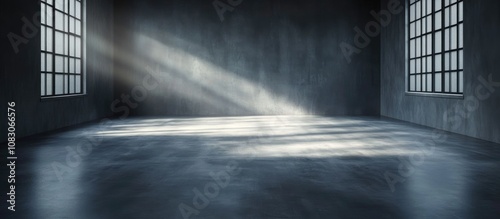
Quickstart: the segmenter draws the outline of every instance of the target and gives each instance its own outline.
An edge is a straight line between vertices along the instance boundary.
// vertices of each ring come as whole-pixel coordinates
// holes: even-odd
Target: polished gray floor
[[[16,214],[8,214],[3,207],[1,218],[51,218],[189,218],[211,218],[215,219],[236,218],[499,218],[500,212],[500,145],[392,120],[366,117],[266,116],[254,117],[176,118],[138,118],[89,124],[46,135],[37,136],[20,142],[18,148]]]

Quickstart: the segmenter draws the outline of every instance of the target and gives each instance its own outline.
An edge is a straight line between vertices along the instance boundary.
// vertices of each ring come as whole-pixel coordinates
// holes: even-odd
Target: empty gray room
[[[2,204],[0,218],[166,218],[170,219],[205,218],[340,218],[497,218],[500,213],[500,88],[499,54],[500,1],[491,0],[181,0],[8,0],[1,3],[1,27],[0,123]]]

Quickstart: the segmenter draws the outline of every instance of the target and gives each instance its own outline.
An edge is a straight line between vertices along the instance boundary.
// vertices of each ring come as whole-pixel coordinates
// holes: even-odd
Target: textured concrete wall
[[[375,36],[369,46],[363,49],[360,54],[353,55],[351,64],[347,62],[339,46],[343,42],[353,45],[356,25],[362,29],[367,22],[374,20],[369,11],[379,9],[379,2],[358,0],[346,1],[317,0],[313,1],[285,0],[263,1],[245,0],[224,13],[224,22],[220,19],[211,1],[187,0],[124,0],[115,2],[115,24],[116,84],[115,97],[122,100],[113,106],[118,115],[126,116],[130,113],[140,115],[233,115],[290,114],[363,115],[379,115],[380,98],[379,37]],[[150,89],[144,89],[143,82],[150,75],[155,75]],[[157,81],[161,82],[159,86],[155,86]]]
[[[40,100],[40,37],[39,32],[33,37],[28,39],[28,43],[19,45],[19,52],[15,53],[6,35],[11,32],[22,36],[22,30],[23,24],[22,17],[26,17],[31,21],[34,14],[40,10],[40,4],[36,1],[26,1],[2,1],[2,36],[2,65],[0,105],[0,137],[0,141],[6,141],[6,101],[16,101],[16,133],[18,137],[26,136],[80,123],[111,115],[110,105],[113,97],[113,64],[112,49],[113,33],[112,29],[113,21],[113,6],[112,1],[94,0],[87,0],[87,86],[88,94],[82,97],[54,99],[52,100]],[[105,47],[109,47],[109,51],[104,51]],[[40,27],[35,25],[37,31]]]
[[[479,1],[465,1],[464,12],[465,19],[464,28],[464,99],[437,98],[405,95],[405,31],[405,17],[404,13],[399,14],[388,27],[382,31],[381,50],[381,115],[437,128],[495,142],[500,142],[500,86],[490,88],[493,93],[488,96],[489,89],[485,89],[479,78],[483,76],[486,80],[491,73],[493,81],[500,82],[500,73],[498,66],[500,44],[498,40],[500,21],[500,1],[494,0],[483,0]],[[383,0],[381,5],[385,5],[388,0]],[[444,113],[448,114],[448,119],[445,119]],[[480,87],[480,94],[476,91]]]

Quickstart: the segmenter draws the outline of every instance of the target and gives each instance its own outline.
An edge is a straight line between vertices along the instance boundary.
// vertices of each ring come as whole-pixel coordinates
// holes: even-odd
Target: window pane
[[[55,5],[56,9],[58,9],[62,11],[64,6],[64,0],[55,0]]]
[[[416,4],[416,16],[417,20],[419,18],[421,18],[421,3],[419,0]]]
[[[452,72],[450,76],[451,76],[451,92],[456,93],[458,90],[457,85],[457,81],[458,77],[456,72]]]
[[[56,31],[55,34],[55,52],[59,54],[63,54],[64,52],[64,44],[63,33]]]
[[[417,20],[419,21],[416,21],[416,36],[420,36],[421,34],[421,20]]]
[[[444,41],[445,51],[448,51],[450,48],[450,29],[448,28],[446,29],[445,30],[445,37],[443,43]]]
[[[421,29],[421,33],[424,34],[425,34],[427,29],[426,26],[427,22],[427,18],[423,18],[421,22],[422,27]]]
[[[45,45],[46,41],[45,34],[46,28],[43,26],[41,26],[41,50],[44,51],[46,50]]]
[[[81,19],[81,14],[80,10],[82,9],[80,9],[81,5],[80,7],[81,3],[78,1],[74,2],[76,3],[75,6],[76,4],[75,11],[76,9],[75,13],[77,18]]]
[[[445,8],[444,19],[445,17],[445,27],[448,27],[450,24],[450,8],[448,7],[449,8]]]
[[[427,86],[426,81],[427,81],[426,78],[426,74],[422,75],[421,83],[422,81],[422,87],[421,91],[425,91],[424,92],[428,89],[427,88],[426,84]]]
[[[421,55],[421,38],[417,38],[416,41],[416,57],[420,57]]]
[[[46,15],[47,13],[46,18],[47,24],[48,26],[52,26],[53,24],[53,7],[47,6],[46,9]]]
[[[428,34],[430,35],[427,35],[427,54],[430,55],[432,54],[432,34]]]
[[[69,16],[68,15],[64,15],[64,31],[67,32],[69,31],[68,26],[69,20]]]
[[[74,11],[75,7],[75,3],[73,2],[76,0],[69,0],[69,14],[73,16],[75,15]]]
[[[51,95],[53,94],[52,89],[53,88],[52,83],[52,79],[53,75],[51,74],[47,74],[47,78],[46,79],[47,85],[46,89],[47,95]]]
[[[81,35],[81,22],[77,20],[76,19],[75,29],[76,27],[75,31],[76,29],[75,33],[78,35]]]
[[[41,4],[40,16],[40,20],[42,24],[46,24],[45,16],[46,14],[46,6],[45,4]]]
[[[435,28],[436,30],[441,29],[442,22],[441,18],[442,16],[442,12],[438,12],[440,13],[436,13],[435,18]]]
[[[457,10],[457,6],[456,4],[452,6],[451,7],[451,25],[453,25],[457,24],[457,17],[458,19]]]
[[[75,28],[74,23],[75,25],[75,20],[74,18],[70,18],[69,25],[69,30],[72,34],[73,33],[75,32]]]
[[[65,55],[69,55],[69,36],[68,34],[64,34],[64,53]]]
[[[410,41],[410,58],[414,58],[416,53],[416,40],[414,39]]]
[[[46,83],[45,78],[46,80],[46,74],[43,74],[42,72],[41,77],[41,95],[44,96],[45,94],[45,87]]]
[[[64,94],[68,94],[68,85],[69,87],[68,82],[68,75],[63,75],[63,80],[64,88],[63,90]]]
[[[75,73],[75,60],[74,58],[70,58],[69,61],[69,73]]]
[[[435,71],[441,71],[442,65],[441,55],[436,55],[435,58]]]
[[[75,37],[73,36],[69,36],[69,42],[70,56],[75,56]]]
[[[441,73],[436,73],[434,79],[435,77],[435,91],[438,92],[442,92],[442,86]]]
[[[432,76],[433,78],[432,74],[427,74],[427,84],[426,88],[427,86],[427,91],[430,92],[432,92]]]
[[[421,91],[421,75],[416,75],[416,91]]]
[[[459,16],[458,20],[461,21],[463,21],[463,2],[461,2],[460,1],[459,6],[458,12]]]
[[[415,75],[411,75],[410,78],[410,91],[415,91]]]
[[[460,71],[459,74],[459,92],[462,93],[463,93],[463,71]]]
[[[422,12],[422,17],[426,15],[427,15],[427,13],[426,6],[427,8],[426,4],[426,0],[421,0],[422,10],[421,8]]]
[[[79,74],[81,73],[81,60],[77,59],[75,61],[75,72]]]
[[[69,7],[68,0],[64,0],[64,11],[65,13],[69,13]]]
[[[427,37],[425,36],[424,36],[420,39],[422,39],[422,43],[421,48],[422,52],[422,56],[427,54],[426,47],[427,49],[427,45],[426,41]]]
[[[71,93],[75,93],[75,77],[74,75],[70,75],[69,82],[69,92]]]
[[[444,60],[445,71],[451,70],[450,69],[450,53],[445,53]]]
[[[422,66],[421,69],[422,67],[422,72],[426,72],[427,66],[427,60],[424,56],[424,58],[422,58]]]
[[[76,76],[76,93],[80,93],[81,91],[81,76]]]
[[[416,62],[416,73],[421,73],[421,59],[417,59]]]
[[[428,57],[427,58],[427,72],[432,72],[432,57],[430,56]]]
[[[427,5],[426,3],[427,7],[427,14],[431,14],[432,12],[432,7],[433,1],[431,0],[427,0]]]
[[[428,17],[427,20],[427,32],[431,32],[432,30],[432,21],[431,17]]]
[[[460,50],[459,53],[459,69],[462,70],[464,69],[464,64],[463,66],[464,61],[464,57],[463,50]]]
[[[75,52],[75,56],[77,57],[81,57],[81,41],[80,37],[75,37],[75,48],[76,46]]]
[[[69,59],[68,57],[64,57],[64,73],[69,73]]]
[[[64,87],[63,80],[63,75],[60,75],[56,74],[55,77],[55,95],[58,95],[63,94],[63,85]]]
[[[450,75],[449,73],[445,73],[444,76],[445,76],[444,79],[444,86],[445,84],[444,91],[446,92],[450,92]]]
[[[416,37],[415,36],[415,23],[411,23],[410,26],[410,32],[409,30],[410,34],[410,38]]]
[[[410,60],[410,74],[416,73],[415,72],[415,60]]]
[[[414,21],[415,19],[415,4],[414,4],[410,6],[410,21]]]
[[[451,39],[450,41],[451,45],[451,49],[457,49],[458,39],[457,34],[457,30],[458,28],[456,26],[451,28]]]
[[[55,14],[55,28],[58,30],[62,30],[60,31],[64,30],[63,15],[61,12],[56,11]]]
[[[47,28],[47,32],[46,33],[47,37],[46,42],[47,43],[46,46],[46,50],[50,52],[54,51],[53,50],[53,37],[52,39],[53,33],[53,29],[51,28]]]
[[[456,70],[458,67],[458,62],[457,64],[458,59],[457,55],[458,55],[456,51],[453,51],[451,54],[451,70]]]
[[[442,39],[442,31],[439,31],[435,33],[435,51],[436,53],[440,53],[442,50],[442,43],[441,45]]]
[[[65,72],[64,71],[64,67],[63,56],[56,56],[55,61],[55,65],[56,69],[54,70],[59,73]]]
[[[47,56],[47,64],[46,62],[47,71],[49,72],[53,71],[52,64],[53,64],[52,55],[50,54],[45,55]]]
[[[45,59],[45,53],[41,53],[41,71],[45,71],[46,60]]]
[[[463,41],[464,37],[463,32],[463,24],[460,24],[459,27],[459,31],[458,35],[459,39],[459,48],[463,48]]]
[[[435,9],[436,11],[441,9],[441,0],[436,0],[435,3]]]

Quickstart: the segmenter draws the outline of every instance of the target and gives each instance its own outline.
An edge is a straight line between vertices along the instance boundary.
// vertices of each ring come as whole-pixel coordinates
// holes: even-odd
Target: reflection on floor
[[[500,214],[500,145],[392,120],[366,117],[260,116],[256,117],[173,118],[138,118],[86,125],[61,132],[35,137],[18,144],[17,218],[241,218],[494,218]]]

